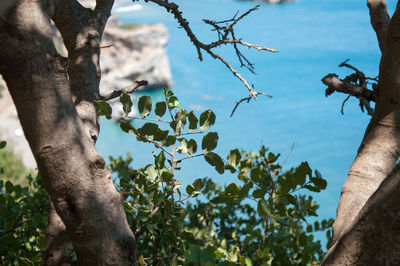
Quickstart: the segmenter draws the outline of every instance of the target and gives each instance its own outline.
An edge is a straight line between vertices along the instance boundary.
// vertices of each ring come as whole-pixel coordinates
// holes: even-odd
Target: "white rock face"
[[[111,19],[104,32],[101,46],[105,46],[112,45],[112,47],[101,49],[101,57],[102,79],[100,85],[101,94],[127,86],[137,80],[147,80],[149,85],[145,88],[140,89],[154,89],[173,86],[169,61],[166,52],[166,48],[168,41],[168,32],[165,26],[161,24],[149,25],[130,25],[131,29],[123,28],[116,19]]]
[[[18,118],[17,113],[10,95],[9,94],[4,81],[0,75],[0,85],[3,89],[1,90],[0,107],[0,140],[6,140],[7,144],[6,148],[13,151],[15,155],[21,159],[27,168],[32,169],[36,169],[36,163],[31,151],[29,145],[26,140],[21,126]]]

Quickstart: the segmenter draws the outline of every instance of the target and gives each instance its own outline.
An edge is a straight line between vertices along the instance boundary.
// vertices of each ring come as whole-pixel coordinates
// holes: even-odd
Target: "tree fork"
[[[49,16],[45,13],[49,10],[46,1],[18,1],[0,21],[0,36],[2,40],[0,47],[0,70],[4,77],[13,99],[25,134],[35,157],[40,171],[57,213],[64,223],[81,265],[136,265],[136,246],[134,237],[127,222],[120,194],[116,191],[104,161],[94,148],[93,140],[87,136],[84,124],[78,114],[73,101],[70,86],[65,71],[62,58],[58,55],[52,42]],[[23,47],[22,50],[15,47]]]
[[[398,212],[398,186],[399,166],[398,162],[400,151],[400,94],[400,49],[398,33],[400,29],[400,10],[398,5],[391,19],[387,13],[385,0],[370,0],[367,1],[370,12],[372,26],[376,32],[382,55],[376,97],[376,105],[374,114],[368,127],[356,158],[350,170],[349,175],[342,190],[342,195],[339,203],[336,221],[334,225],[334,244],[330,249],[324,260],[322,265],[373,265],[377,264],[396,265],[400,262],[400,253],[397,249],[399,231],[398,224]]]

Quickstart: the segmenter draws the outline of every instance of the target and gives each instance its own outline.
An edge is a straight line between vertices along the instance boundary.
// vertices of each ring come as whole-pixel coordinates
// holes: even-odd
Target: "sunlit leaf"
[[[138,109],[141,116],[144,117],[148,115],[152,109],[152,100],[150,96],[142,96],[139,98],[138,105]]]
[[[120,103],[122,104],[123,110],[126,116],[127,115],[131,112],[132,108],[131,110],[133,104],[132,103],[131,97],[127,94],[123,93],[120,97]]]
[[[206,130],[211,127],[210,126],[214,125],[216,118],[216,117],[212,110],[209,109],[209,110],[204,111],[200,116],[200,128],[202,131]]]
[[[95,101],[94,104],[96,109],[97,115],[98,116],[104,116],[108,119],[111,119],[112,109],[109,103],[105,101],[101,100],[99,101]]]

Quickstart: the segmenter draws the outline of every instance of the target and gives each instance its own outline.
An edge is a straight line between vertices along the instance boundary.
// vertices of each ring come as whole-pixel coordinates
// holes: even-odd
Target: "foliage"
[[[147,96],[141,97],[138,102],[139,117],[128,117],[133,104],[130,99],[122,95],[120,99],[125,111],[125,119],[120,121],[121,128],[126,132],[135,136],[139,141],[151,143],[160,151],[154,154],[154,164],[150,164],[140,169],[132,169],[129,164],[133,161],[129,153],[126,158],[110,158],[110,170],[114,172],[119,179],[119,186],[126,198],[125,205],[129,221],[137,239],[140,264],[173,265],[189,264],[198,265],[318,265],[323,256],[323,250],[319,241],[316,241],[311,233],[317,231],[326,231],[329,240],[333,220],[316,221],[313,225],[308,223],[306,217],[317,216],[316,212],[319,207],[310,196],[299,194],[300,189],[318,193],[328,185],[317,170],[314,174],[306,161],[298,166],[285,172],[277,162],[279,156],[269,152],[263,146],[258,153],[232,150],[225,161],[214,151],[218,143],[218,132],[203,133],[215,123],[216,115],[210,110],[203,112],[198,119],[196,115],[181,108],[178,98],[171,92],[165,90],[165,101],[156,103],[155,110],[156,119],[148,118],[153,106],[151,98]],[[220,174],[229,171],[238,180],[223,187],[209,178],[197,179],[183,190],[176,174],[181,161],[196,157],[202,157]],[[130,119],[144,120],[144,124],[137,128],[131,125]],[[198,144],[198,136],[203,136],[201,140],[201,151]]]
[[[44,188],[40,177],[27,176],[27,185],[22,186],[13,184],[10,180],[6,181],[4,180],[15,176],[7,174],[12,172],[3,171],[0,182],[0,259],[2,265],[34,265],[32,264],[41,265],[41,253],[45,244],[45,228],[47,224],[48,195]],[[14,161],[6,161],[0,160],[0,167],[9,167],[7,169],[13,169],[11,164],[19,165]],[[4,144],[5,147],[5,142],[0,142],[0,150]]]
[[[29,174],[29,170],[25,167],[22,161],[11,152],[5,149],[4,150],[5,144],[4,140],[2,146],[0,143],[0,177],[5,179],[9,179],[11,178],[15,181],[21,182],[24,177]]]
[[[181,108],[178,98],[170,91],[165,90],[165,101],[154,104],[149,96],[142,96],[138,102],[139,117],[128,117],[134,105],[129,95],[119,97],[126,115],[119,123],[122,130],[135,136],[139,141],[152,143],[159,152],[153,152],[155,162],[139,169],[130,167],[132,160],[129,152],[125,158],[110,158],[109,168],[113,173],[117,185],[125,199],[125,206],[128,220],[137,240],[139,265],[318,265],[323,256],[323,250],[319,241],[314,240],[312,232],[325,230],[329,239],[333,220],[309,223],[306,218],[317,215],[318,206],[311,196],[300,194],[300,189],[318,193],[328,185],[317,170],[313,172],[306,161],[286,172],[278,162],[279,157],[262,146],[258,152],[248,152],[232,149],[224,161],[216,152],[219,137],[217,132],[206,132],[216,123],[216,115],[209,109],[198,116]],[[39,177],[27,176],[28,186],[13,185],[11,181],[0,181],[0,259],[4,265],[40,265],[45,241],[44,234],[47,221],[48,196]],[[178,178],[181,161],[201,156],[220,174],[229,174],[234,182],[222,186],[210,178],[197,179],[183,189]],[[98,114],[110,117],[112,110],[105,101],[97,104]],[[133,118],[139,120],[141,127],[134,127],[130,122]],[[5,147],[6,142],[0,142],[0,149]],[[154,111],[154,119],[150,116]]]

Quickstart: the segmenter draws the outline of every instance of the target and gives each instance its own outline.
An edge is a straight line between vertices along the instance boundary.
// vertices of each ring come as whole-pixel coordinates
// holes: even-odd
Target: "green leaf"
[[[202,148],[204,152],[212,151],[213,150],[217,147],[218,139],[219,139],[218,134],[217,132],[210,132],[204,136],[202,142]]]
[[[231,246],[229,250],[229,254],[230,260],[236,262],[238,259],[239,253],[240,255],[240,251],[239,247],[235,246]]]
[[[171,128],[175,130],[173,131],[181,132],[186,124],[187,123],[187,119],[186,118],[187,114],[185,110],[181,110],[176,114],[174,119],[170,124]]]
[[[163,171],[165,172],[162,172],[161,177],[162,181],[168,183],[172,180],[173,176],[173,174],[167,171]]]
[[[197,143],[194,139],[190,139],[187,144],[187,151],[189,155],[191,155],[195,153],[196,153],[197,149]]]
[[[21,257],[20,259],[19,257],[19,261],[20,265],[31,266],[35,265],[34,264],[32,261],[27,258],[25,258]]]
[[[192,185],[193,185],[196,191],[200,191],[204,186],[204,182],[203,179],[199,178],[195,180]]]
[[[156,134],[158,129],[159,129],[157,124],[153,123],[145,123],[142,127],[138,129],[138,132],[142,135],[144,135],[151,136]]]
[[[138,104],[138,108],[139,112],[141,115],[143,117],[148,116],[152,108],[152,100],[150,96],[143,96],[139,98]]]
[[[186,139],[185,138],[181,138],[177,140],[181,141],[180,142],[180,145],[178,147],[176,151],[179,153],[184,154],[188,153],[187,147],[188,143]]]
[[[165,151],[161,151],[155,158],[155,164],[157,168],[158,169],[162,169],[164,167],[166,158],[164,152]]]
[[[200,127],[201,131],[207,130],[211,126],[215,124],[216,117],[212,110],[208,109],[210,110],[207,110],[200,115]]]
[[[194,113],[192,110],[189,114],[188,120],[189,118],[189,130],[193,130],[197,129],[198,119]]]
[[[12,192],[14,187],[12,183],[9,181],[8,180],[5,184],[5,188],[7,193],[11,193]]]
[[[167,147],[172,145],[175,144],[176,141],[176,137],[171,135],[168,135],[166,139],[161,142],[161,145]]]
[[[252,194],[254,198],[264,198],[264,197],[267,192],[267,190],[262,188],[263,189],[260,189],[254,190]]]
[[[125,115],[127,115],[131,112],[132,108],[131,110],[133,104],[132,103],[131,97],[127,94],[123,93],[120,97],[120,103],[122,104]]]
[[[187,191],[188,195],[193,195],[191,194],[195,191],[195,187],[191,184],[189,184],[186,188],[186,193]]]
[[[216,257],[215,252],[213,247],[209,246],[205,247],[207,248],[201,250],[200,255],[200,261],[201,265],[208,266],[206,265],[214,266],[215,264]]]
[[[228,169],[231,173],[235,173],[236,171],[236,169],[230,165],[226,165],[224,166],[227,171]]]
[[[226,258],[227,256],[227,251],[220,247],[219,246],[216,252],[215,250],[216,257],[219,258]]]
[[[153,165],[148,165],[146,168],[145,172],[147,180],[151,182],[153,182],[157,177],[158,176],[156,171]]]
[[[291,194],[287,194],[285,197],[287,198],[288,202],[294,205],[295,206],[297,206],[297,200],[296,196]]]
[[[7,142],[5,141],[0,141],[0,149],[2,149],[6,147]]]
[[[135,128],[127,121],[121,121],[120,123],[120,127],[124,132],[129,133],[130,133],[131,129],[133,131],[135,131]]]
[[[257,210],[260,216],[265,217],[273,218],[272,217],[272,215],[268,208],[265,200],[263,199],[262,199],[258,202],[257,206]]]
[[[223,174],[224,172],[224,164],[220,156],[215,153],[211,152],[208,152],[204,157],[207,162],[212,166],[214,166],[216,170],[219,174]]]
[[[157,102],[155,106],[155,113],[160,119],[166,112],[166,103],[164,102]]]
[[[179,106],[179,102],[177,97],[176,96],[172,96],[168,98],[168,105],[169,109],[173,109]]]
[[[228,156],[227,159],[228,162],[230,166],[236,167],[239,163],[241,159],[241,155],[238,149],[235,149],[230,151]]]
[[[157,141],[161,141],[165,140],[168,136],[169,131],[167,130],[162,130],[159,128],[158,128],[154,135],[154,140]]]
[[[95,101],[94,104],[96,109],[97,115],[98,116],[104,116],[108,119],[111,119],[112,109],[109,103],[105,102],[107,101],[99,100],[101,101]]]
[[[310,177],[312,176],[312,171],[308,163],[309,162],[302,162],[298,168],[297,166],[296,172],[301,172],[304,176],[307,175]]]
[[[234,197],[235,196],[224,194],[222,194],[210,200],[210,202],[214,203],[215,204],[223,203],[227,203],[231,202]]]
[[[313,192],[320,192],[321,190],[317,187],[316,187],[309,185],[304,185],[303,187]]]
[[[319,231],[320,229],[320,225],[318,221],[315,221],[314,225],[314,229],[315,231]]]
[[[241,188],[235,183],[231,183],[226,187],[225,192],[231,195],[239,195]]]
[[[327,181],[322,178],[315,177],[311,177],[313,178],[310,178],[311,182],[318,188],[321,190],[324,190],[327,186]]]
[[[197,263],[200,262],[200,254],[201,250],[199,246],[192,244],[190,244],[189,248],[189,252],[190,253],[186,254],[186,259],[190,262],[194,263],[197,262]]]

